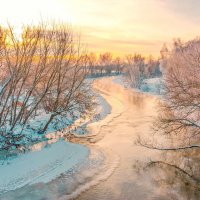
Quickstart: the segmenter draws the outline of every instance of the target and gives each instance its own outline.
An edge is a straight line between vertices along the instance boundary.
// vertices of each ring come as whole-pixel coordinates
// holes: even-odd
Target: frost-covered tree
[[[99,65],[100,73],[102,76],[103,72],[107,74],[110,74],[112,71],[113,65],[112,60],[113,62],[113,57],[111,53],[109,52],[105,52],[107,53],[100,54],[99,59]]]
[[[25,134],[24,130],[31,125],[31,120],[34,120],[36,116],[42,113],[48,113],[49,118],[44,125],[40,129],[34,131],[42,133],[46,131],[50,123],[59,115],[59,119],[86,113],[92,104],[89,103],[92,97],[85,82],[88,71],[86,69],[86,60],[80,44],[79,38],[75,36],[71,28],[63,25],[47,24],[44,23],[37,26],[28,26],[24,27],[21,37],[15,35],[14,29],[10,27],[0,30],[0,57],[1,61],[0,70],[0,142],[0,149],[8,149],[25,144],[32,140]]]
[[[196,39],[185,43],[179,41],[174,43],[174,47],[166,61],[166,65],[167,71],[164,78],[165,98],[164,103],[162,103],[162,112],[159,119],[159,123],[157,124],[157,128],[162,130],[166,134],[174,135],[172,134],[180,135],[181,138],[186,138],[184,139],[185,147],[187,148],[200,146],[199,142],[200,138],[200,80],[199,76],[200,72],[200,39]]]
[[[145,76],[149,78],[158,77],[162,75],[162,74],[160,70],[160,64],[159,60],[154,59],[152,56],[149,56],[148,61],[147,59],[146,72]]]
[[[97,68],[98,64],[97,56],[93,53],[89,53],[87,56],[87,58],[88,62],[87,67],[89,71],[89,74],[92,76],[97,74],[98,72],[97,73],[98,68],[97,70],[98,66]]]
[[[115,70],[116,74],[118,74],[122,73],[124,67],[124,63],[123,59],[118,56],[119,57],[116,57],[113,61],[113,67]]]
[[[130,83],[132,87],[139,88],[141,88],[140,87],[145,76],[145,63],[144,60],[146,59],[139,54],[135,54],[133,55],[127,55],[126,58],[126,66],[125,70],[127,78]]]

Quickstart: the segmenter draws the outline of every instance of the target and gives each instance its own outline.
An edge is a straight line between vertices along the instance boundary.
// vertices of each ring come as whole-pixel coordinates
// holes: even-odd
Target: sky
[[[96,53],[100,53],[109,51],[116,55],[122,55],[132,53],[140,53],[146,56],[150,54],[157,57],[164,42],[168,44],[175,38],[180,38],[185,41],[197,37],[200,33],[200,0],[0,0],[0,24],[4,25],[8,22],[12,25],[19,31],[22,24],[38,23],[42,20],[56,20],[71,24],[74,28],[76,30],[81,33],[81,41],[87,46],[88,50]]]

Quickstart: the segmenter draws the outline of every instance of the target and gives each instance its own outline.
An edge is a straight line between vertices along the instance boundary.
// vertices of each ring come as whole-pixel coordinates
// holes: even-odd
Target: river
[[[63,175],[48,183],[44,184],[38,184],[31,186],[27,186],[18,190],[5,194],[2,199],[49,200],[57,199],[60,200],[74,199],[79,200],[146,200],[151,199],[158,200],[181,199],[185,200],[190,199],[199,199],[200,195],[198,190],[192,190],[189,183],[184,180],[182,174],[168,167],[149,167],[148,163],[154,160],[161,160],[167,156],[160,151],[149,149],[137,144],[138,136],[147,142],[153,139],[152,125],[158,113],[158,97],[129,89],[122,86],[114,82],[112,78],[103,78],[94,81],[93,88],[101,94],[105,100],[109,103],[112,108],[111,113],[101,120],[90,124],[87,127],[89,135],[78,137],[74,137],[71,142],[83,144],[90,149],[90,166],[86,163],[85,167],[80,167],[80,170],[71,174]]]

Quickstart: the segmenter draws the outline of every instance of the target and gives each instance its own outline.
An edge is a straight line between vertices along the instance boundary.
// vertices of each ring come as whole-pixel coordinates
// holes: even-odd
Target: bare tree
[[[124,67],[124,63],[123,59],[118,56],[119,57],[116,57],[113,61],[113,67],[115,70],[116,74],[118,74],[122,73]]]
[[[91,76],[96,76],[100,75],[101,76],[105,75],[109,75],[113,74],[114,75],[122,73],[124,68],[124,61],[121,57],[117,57],[115,58],[110,52],[106,52],[106,53],[101,54],[98,56],[93,53],[88,54],[87,56],[88,62],[87,67]]]
[[[24,130],[31,120],[35,118],[41,112],[48,112],[50,116],[42,130],[35,130],[41,133],[45,132],[50,124],[58,114],[62,119],[79,113],[79,115],[86,113],[91,107],[90,101],[92,97],[85,81],[88,72],[86,69],[86,60],[80,44],[80,39],[74,35],[71,28],[63,25],[49,24],[43,24],[36,26],[25,26],[21,38],[17,38],[11,25],[4,33],[1,29],[0,36],[1,71],[0,82],[1,86],[0,97],[0,140],[2,149],[8,149],[13,146],[22,145],[25,139],[31,139],[24,135]]]
[[[92,76],[96,74],[97,74],[97,67],[98,63],[96,62],[98,62],[97,57],[94,53],[91,53],[87,55],[88,59],[88,66],[89,74]]]
[[[143,57],[139,54],[136,54],[132,55],[127,55],[126,58],[126,74],[129,81],[132,87],[139,88],[140,88],[142,81],[144,77],[145,69],[144,57]]]
[[[161,114],[157,128],[163,130],[165,134],[175,134],[180,136],[183,138],[187,148],[199,146],[200,127],[200,81],[199,77],[200,69],[200,40],[196,39],[185,43],[175,43],[174,48],[171,52],[170,56],[167,60],[167,68],[168,70],[165,76],[165,101],[161,104],[162,108],[161,110],[163,114]]]
[[[99,59],[99,63],[100,73],[102,76],[103,72],[107,74],[110,74],[112,71],[112,57],[113,57],[111,53],[109,52],[107,52],[103,54],[100,54]]]
[[[145,76],[149,78],[158,77],[162,75],[160,68],[160,64],[159,60],[154,59],[151,55],[150,55],[147,61],[146,72]]]
[[[164,147],[158,146],[154,143],[155,144],[146,143],[140,139],[137,141],[142,145],[150,148],[164,150],[174,150],[172,151],[187,149],[200,148],[200,81],[199,77],[200,69],[200,41],[197,37],[197,39],[184,43],[179,41],[174,43],[174,47],[165,59],[165,65],[166,70],[164,74],[164,97],[160,104],[160,111],[158,119],[155,121],[154,128],[155,131],[163,134],[170,138],[174,138],[172,146],[168,145]]]

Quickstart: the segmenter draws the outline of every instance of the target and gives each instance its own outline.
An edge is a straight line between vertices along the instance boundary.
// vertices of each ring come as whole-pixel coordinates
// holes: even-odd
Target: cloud
[[[195,23],[200,22],[200,1],[198,0],[165,0],[164,3],[164,4],[169,11],[170,9],[172,13],[173,12],[177,14],[181,17],[182,17],[187,20],[191,20],[190,21]]]

